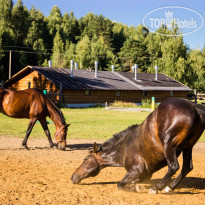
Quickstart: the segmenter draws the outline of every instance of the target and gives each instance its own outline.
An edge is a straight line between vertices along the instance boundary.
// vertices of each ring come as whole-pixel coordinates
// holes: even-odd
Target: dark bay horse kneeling
[[[186,100],[178,98],[169,98],[161,103],[156,110],[149,115],[142,124],[132,126],[125,130],[119,133],[114,135],[114,137],[98,147],[94,143],[94,149],[92,153],[86,157],[81,165],[73,174],[71,178],[73,183],[80,183],[81,180],[98,174],[100,170],[108,166],[124,166],[127,172],[123,179],[118,184],[118,188],[127,191],[132,191],[139,192],[143,190],[138,186],[130,186],[134,183],[150,179],[153,173],[165,166],[168,165],[168,171],[164,177],[154,187],[149,190],[149,193],[156,194],[158,190],[162,190],[179,168],[177,157],[183,152],[183,166],[181,172],[163,191],[166,192],[172,192],[184,177],[193,169],[192,160],[192,149],[202,134],[205,128],[205,106],[195,104]]]
[[[57,145],[59,149],[65,149],[66,145],[67,127],[70,126],[65,123],[64,116],[58,107],[48,98],[40,91],[36,89],[29,89],[20,91],[16,91],[5,89],[0,88],[0,112],[10,117],[17,118],[26,118],[30,119],[26,134],[22,144],[26,149],[28,149],[27,145],[27,141],[30,134],[37,120],[40,122],[50,143],[50,147],[53,147],[53,143],[50,134],[47,124],[46,119],[47,116],[53,121],[56,127],[55,137],[57,141]]]

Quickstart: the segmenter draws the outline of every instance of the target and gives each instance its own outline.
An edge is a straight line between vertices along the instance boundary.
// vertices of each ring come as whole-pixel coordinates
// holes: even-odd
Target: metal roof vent
[[[74,60],[70,60],[71,71],[70,76],[73,77],[73,70],[74,64]]]
[[[97,61],[95,61],[95,78],[99,77],[98,76],[98,66],[99,62]]]
[[[137,71],[138,65],[136,63],[134,66],[135,76],[135,80],[139,80],[137,78]]]
[[[116,65],[111,65],[112,72],[114,72],[115,66]]]
[[[79,69],[78,68],[78,63],[75,63],[75,70]]]
[[[50,59],[48,62],[48,67],[51,68],[52,68],[52,61]]]
[[[158,81],[158,66],[155,66],[155,71],[156,69],[155,76],[155,80]]]

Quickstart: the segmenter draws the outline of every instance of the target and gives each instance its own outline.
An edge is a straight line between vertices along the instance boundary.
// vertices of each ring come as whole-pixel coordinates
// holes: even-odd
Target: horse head
[[[68,126],[71,124],[66,124],[68,125],[63,125],[63,126],[59,128],[61,129],[56,130],[55,135],[54,135],[57,142],[57,145],[58,149],[63,150],[65,149],[66,145],[66,139]]]
[[[81,182],[81,180],[82,180],[89,177],[95,177],[99,173],[101,168],[100,167],[100,162],[99,164],[100,156],[99,158],[98,154],[101,148],[100,146],[98,147],[96,143],[94,143],[93,150],[84,160],[80,167],[76,169],[76,170],[71,177],[72,182],[75,184],[77,184]]]

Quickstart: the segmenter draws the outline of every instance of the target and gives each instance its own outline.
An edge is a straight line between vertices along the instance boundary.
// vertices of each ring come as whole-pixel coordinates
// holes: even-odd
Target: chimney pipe
[[[97,61],[95,61],[95,76],[97,79],[98,75],[97,77],[98,73],[98,66],[99,62]]]
[[[49,59],[48,64],[49,68],[52,68],[52,61],[50,60]]]
[[[112,71],[112,73],[113,71],[114,73],[115,65],[111,65]]]
[[[132,71],[134,74],[134,66],[132,66]]]
[[[158,66],[155,66],[156,73],[155,74],[155,80],[158,81]]]
[[[78,63],[75,63],[75,70],[79,69],[78,68]]]
[[[135,80],[137,80],[137,71],[138,65],[136,63],[134,66],[135,76]]]
[[[74,60],[70,60],[71,69],[71,73],[70,76],[73,77],[73,72]]]

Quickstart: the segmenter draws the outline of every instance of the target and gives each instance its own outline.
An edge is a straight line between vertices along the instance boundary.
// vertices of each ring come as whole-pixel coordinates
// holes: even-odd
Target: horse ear
[[[71,124],[67,124],[66,126],[65,124],[65,128],[69,127],[70,125]]]
[[[97,153],[98,147],[96,142],[94,142],[93,149],[94,153]]]
[[[97,153],[98,152],[102,150],[102,146],[100,144],[97,149]]]

